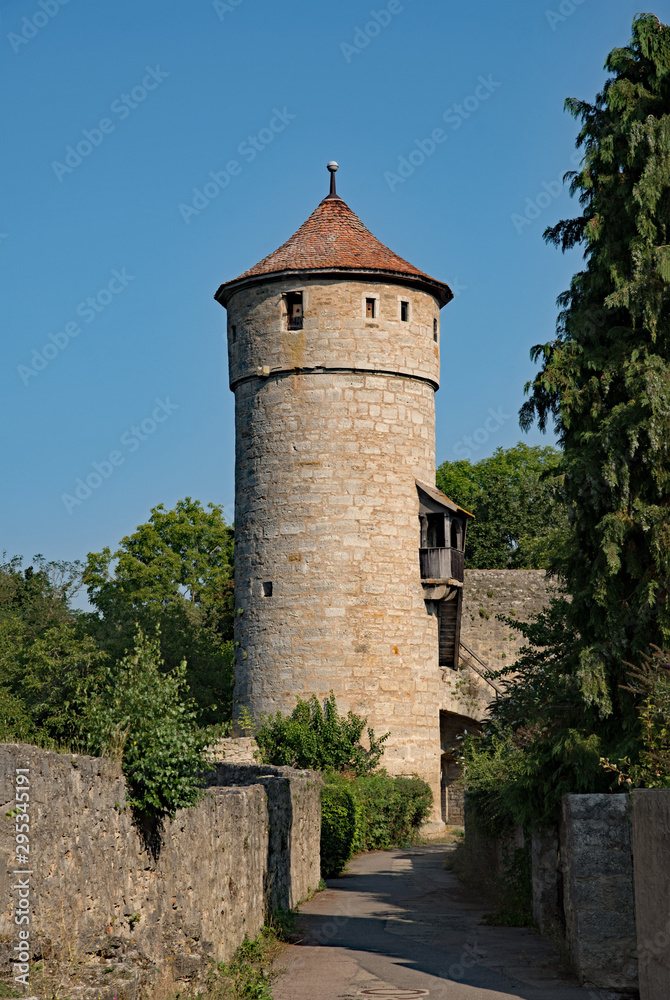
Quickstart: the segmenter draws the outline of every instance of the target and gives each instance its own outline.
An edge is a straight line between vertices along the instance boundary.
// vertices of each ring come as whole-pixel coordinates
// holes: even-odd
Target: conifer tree
[[[584,151],[581,169],[571,173],[571,193],[578,195],[582,213],[547,230],[544,238],[564,250],[582,246],[586,264],[559,298],[560,311],[555,340],[532,349],[532,358],[541,360],[541,369],[527,389],[531,395],[521,410],[521,424],[526,429],[536,420],[543,430],[552,418],[564,451],[560,469],[573,529],[561,572],[572,601],[562,609],[572,637],[573,672],[587,706],[620,723],[632,718],[632,698],[623,690],[628,662],[638,663],[650,644],[667,645],[670,639],[670,28],[649,13],[636,16],[629,46],[612,50],[605,64],[611,75],[593,104],[569,98],[565,107],[582,123],[576,144]]]
[[[555,473],[561,477],[570,526],[558,565],[566,593],[528,623],[505,620],[528,640],[515,665],[497,675],[511,679],[481,737],[466,737],[462,753],[471,805],[481,823],[497,829],[509,822],[540,828],[557,821],[563,793],[605,791],[624,780],[663,787],[670,779],[667,733],[667,679],[659,674],[669,657],[649,645],[670,646],[670,28],[648,13],[635,17],[630,45],[612,50],[605,65],[612,74],[593,104],[570,99],[565,107],[582,122],[576,145],[584,151],[580,170],[570,173],[572,194],[578,194],[582,213],[547,230],[544,238],[564,250],[582,246],[586,263],[561,296],[556,338],[530,352],[542,364],[519,416],[526,429],[536,420],[542,430],[553,419],[563,452]]]

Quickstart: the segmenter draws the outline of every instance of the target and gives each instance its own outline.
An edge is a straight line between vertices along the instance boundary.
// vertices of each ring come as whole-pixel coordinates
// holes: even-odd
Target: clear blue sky
[[[2,367],[2,546],[11,555],[82,558],[132,531],[158,502],[171,506],[185,495],[224,504],[231,520],[234,491],[233,397],[228,388],[224,345],[225,313],[212,297],[218,285],[252,265],[287,239],[327,192],[326,161],[339,160],[338,191],[374,234],[411,262],[452,285],[458,296],[442,313],[442,388],[437,397],[437,462],[464,454],[465,438],[474,438],[473,460],[520,440],[517,415],[531,367],[528,348],[553,334],[557,297],[580,262],[542,244],[542,229],[575,210],[555,181],[569,168],[577,125],[561,109],[566,95],[591,99],[604,82],[603,61],[612,46],[627,43],[638,0],[491,0],[316,3],[308,0],[116,1],[0,0],[0,69],[4,93],[0,238],[4,363]],[[83,502],[67,507],[61,498],[96,469],[101,483]],[[402,182],[394,178],[401,156],[416,165]],[[441,127],[443,140],[431,150],[430,135]],[[528,443],[553,443],[534,431]],[[652,9],[667,21],[666,4]]]

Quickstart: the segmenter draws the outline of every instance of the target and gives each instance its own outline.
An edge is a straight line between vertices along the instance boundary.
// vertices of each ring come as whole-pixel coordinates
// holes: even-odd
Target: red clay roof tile
[[[341,198],[332,196],[324,199],[296,232],[280,247],[237,278],[223,284],[217,293],[217,298],[231,286],[262,276],[288,271],[333,270],[378,271],[407,276],[435,286],[436,292],[443,303],[451,300],[452,294],[447,285],[432,278],[393,252],[375,237]]]

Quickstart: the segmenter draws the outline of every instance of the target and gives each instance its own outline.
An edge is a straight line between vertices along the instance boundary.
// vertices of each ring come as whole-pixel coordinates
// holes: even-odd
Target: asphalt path
[[[487,902],[464,889],[445,865],[450,846],[435,844],[410,849],[370,853],[353,860],[346,875],[328,882],[328,888],[303,905],[298,916],[299,943],[286,948],[279,963],[283,971],[273,988],[275,1000],[359,1000],[363,997],[391,1000],[413,1000],[424,995],[435,1000],[605,1000],[610,994],[581,987],[570,974],[553,946],[528,929],[490,927],[481,923]]]

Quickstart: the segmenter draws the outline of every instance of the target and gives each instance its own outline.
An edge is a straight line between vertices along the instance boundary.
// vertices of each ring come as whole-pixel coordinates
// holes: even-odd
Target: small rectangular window
[[[438,323],[437,319],[434,319],[433,324],[433,338],[436,343],[438,339]]]
[[[405,322],[409,322],[409,302],[403,300],[400,304],[400,315],[401,321]]]
[[[236,343],[236,325],[232,325],[231,330],[231,337],[232,343]]]
[[[285,295],[287,322],[287,329],[294,331],[303,329],[303,292],[290,292]]]
[[[366,319],[372,319],[376,318],[376,300],[373,298],[366,298]]]
[[[262,583],[263,593],[263,597],[271,597],[273,594],[273,585],[272,581],[266,581]]]

